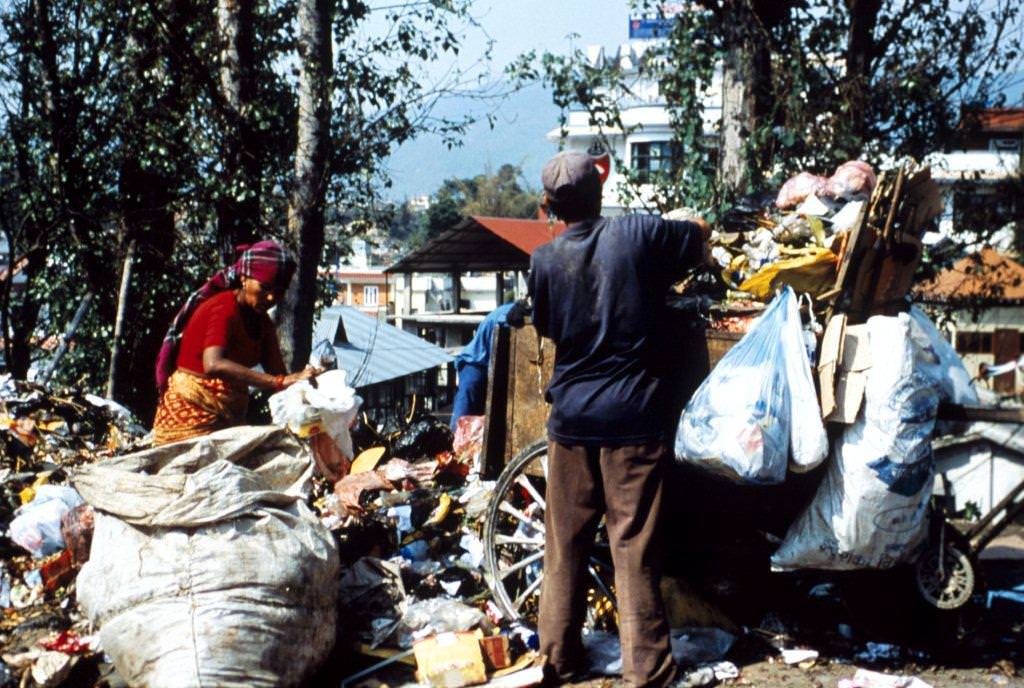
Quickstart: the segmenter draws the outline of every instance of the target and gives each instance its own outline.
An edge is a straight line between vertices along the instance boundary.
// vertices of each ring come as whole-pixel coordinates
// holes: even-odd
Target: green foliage
[[[155,4],[124,0],[11,0],[0,8],[0,226],[29,286],[24,290],[11,289],[11,279],[0,280],[0,314],[8,364],[25,351],[37,362],[50,356],[37,345],[63,332],[84,294],[93,292],[94,303],[57,373],[59,382],[77,382],[100,392],[107,375],[122,266],[130,245],[136,247],[124,341],[127,402],[144,413],[154,402],[151,382],[155,351],[173,315],[188,295],[222,265],[226,237],[219,213],[225,206],[257,201],[249,229],[258,236],[285,239],[289,199],[295,176],[297,105],[296,0],[253,0],[247,22],[252,41],[251,95],[239,113],[226,101],[220,57],[223,46],[215,0],[172,0]],[[331,26],[335,42],[328,206],[347,219],[376,217],[379,191],[389,183],[381,163],[398,144],[423,131],[437,132],[454,145],[470,118],[443,119],[431,115],[441,98],[480,84],[455,67],[438,80],[427,68],[457,55],[462,38],[475,28],[468,0],[399,3],[380,10],[361,0],[337,0]],[[245,156],[255,157],[256,182],[237,171]],[[247,149],[238,152],[238,130],[251,134]]]
[[[398,240],[407,239],[411,245],[418,246],[457,224],[464,218],[471,215],[516,218],[536,218],[539,205],[539,192],[533,189],[525,181],[520,167],[505,163],[494,173],[488,168],[483,173],[470,178],[452,178],[445,180],[431,198],[431,204],[419,219],[419,227],[409,232],[411,210],[406,207],[404,215],[396,214],[396,220],[401,218],[402,223],[397,226],[394,219],[391,223],[391,235]]]

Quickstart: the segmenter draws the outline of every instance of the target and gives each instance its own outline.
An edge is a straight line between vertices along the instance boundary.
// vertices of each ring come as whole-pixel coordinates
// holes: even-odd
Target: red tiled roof
[[[948,302],[985,300],[998,301],[1024,300],[1024,266],[1013,259],[990,248],[985,249],[959,260],[950,268],[942,272],[934,279],[920,285],[916,291],[918,296],[928,300],[935,300]]]
[[[966,113],[964,117],[964,124],[978,126],[981,130],[989,132],[1024,132],[1024,108],[989,108]]]
[[[529,255],[539,246],[550,241],[565,229],[564,223],[558,222],[550,224],[544,220],[503,218],[499,217],[471,216],[473,220],[504,240],[510,243]]]
[[[466,218],[400,259],[387,268],[385,272],[486,272],[526,270],[533,251],[539,246],[550,241],[566,227],[561,223],[550,224],[545,220],[521,219],[473,216]]]

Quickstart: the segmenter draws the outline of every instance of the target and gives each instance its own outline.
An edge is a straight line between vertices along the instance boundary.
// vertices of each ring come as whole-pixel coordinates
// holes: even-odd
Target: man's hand
[[[506,321],[511,327],[520,328],[525,325],[525,318],[532,313],[532,308],[527,299],[519,299],[513,306],[506,315]]]

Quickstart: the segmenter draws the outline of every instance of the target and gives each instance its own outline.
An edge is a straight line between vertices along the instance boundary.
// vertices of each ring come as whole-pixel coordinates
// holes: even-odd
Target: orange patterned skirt
[[[248,403],[248,390],[234,387],[222,379],[202,376],[179,368],[168,379],[168,386],[160,401],[154,421],[154,445],[162,445],[208,434],[224,428],[239,424],[244,420]]]

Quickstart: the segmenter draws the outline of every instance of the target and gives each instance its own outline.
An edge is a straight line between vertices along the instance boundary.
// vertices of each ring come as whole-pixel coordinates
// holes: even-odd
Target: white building
[[[659,172],[672,163],[671,143],[673,136],[665,102],[656,83],[641,78],[637,72],[638,66],[656,40],[633,40],[611,51],[599,46],[588,46],[587,57],[593,67],[617,63],[623,69],[631,95],[619,100],[619,106],[624,129],[605,129],[604,133],[610,147],[613,159],[642,174]],[[560,127],[552,130],[545,136],[554,143],[564,139],[565,150],[591,151],[600,140],[601,129],[591,125],[589,115],[585,110],[573,110],[569,114],[565,132]],[[717,72],[705,95],[703,112],[704,132],[710,140],[716,137],[722,114],[721,75]],[[611,216],[622,214],[629,209],[621,203],[619,191],[625,181],[624,174],[613,166],[611,173],[604,186],[603,214]],[[639,200],[632,203],[631,208],[643,207]]]

